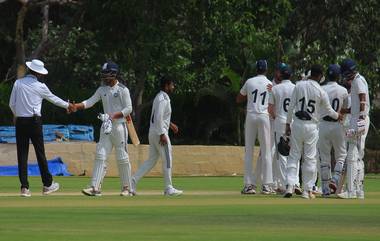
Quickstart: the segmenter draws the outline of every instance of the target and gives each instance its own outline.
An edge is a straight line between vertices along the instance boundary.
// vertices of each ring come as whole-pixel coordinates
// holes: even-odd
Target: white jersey
[[[61,99],[53,94],[45,84],[38,81],[34,75],[28,75],[23,78],[16,80],[13,87],[10,98],[9,105],[15,117],[24,117],[41,116],[41,107],[43,99],[45,99],[57,106],[64,108],[68,108],[69,103]]]
[[[262,75],[258,75],[254,77],[247,80],[243,86],[240,91],[240,95],[247,96],[247,113],[260,114],[268,114],[268,99],[269,99],[267,87],[268,84],[273,84],[268,80],[266,76]]]
[[[327,94],[315,80],[307,79],[309,80],[299,81],[295,87],[292,96],[288,111],[286,123],[290,124],[293,118],[294,114],[294,120],[301,119],[297,117],[297,113],[303,112],[310,117],[310,120],[316,123],[319,123],[320,115],[321,111],[324,111],[329,116],[335,119],[339,118],[339,114],[334,111],[331,106],[328,98]]]
[[[333,81],[329,81],[326,85],[322,86],[322,89],[326,91],[327,95],[328,95],[330,104],[335,111],[339,113],[342,108],[348,108],[349,102],[348,94],[347,89],[337,83]],[[322,118],[329,115],[328,114],[325,110],[321,110],[321,118]]]
[[[281,121],[285,122],[287,117],[288,109],[293,91],[295,86],[290,80],[284,80],[279,84],[273,86],[271,94],[269,96],[269,103],[274,105],[275,107],[275,118],[280,120]]]
[[[359,94],[365,94],[366,96],[366,101],[364,113],[368,116],[369,112],[370,105],[369,96],[368,85],[364,77],[357,73],[351,84],[351,111],[352,119],[358,119],[360,115],[360,105]]]
[[[97,89],[93,96],[86,100],[82,102],[84,105],[85,109],[92,107],[96,103],[100,100],[102,100],[103,108],[105,113],[109,114],[111,113],[122,112],[124,117],[128,116],[132,111],[132,104],[129,91],[127,87],[118,82],[114,86],[110,87],[111,86],[102,86]],[[116,121],[121,122],[125,122],[125,118],[121,118]]]
[[[164,134],[168,134],[169,126],[170,126],[171,116],[172,111],[171,106],[170,99],[167,93],[163,91],[160,91],[156,96],[153,102],[152,110],[150,120],[150,129],[149,131],[154,133],[158,135]]]

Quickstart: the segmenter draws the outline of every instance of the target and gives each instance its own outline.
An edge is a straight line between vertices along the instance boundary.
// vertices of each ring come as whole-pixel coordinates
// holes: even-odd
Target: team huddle
[[[266,194],[278,193],[289,199],[295,193],[307,199],[315,198],[315,194],[320,192],[316,184],[318,177],[320,178],[323,197],[328,197],[335,193],[339,198],[364,198],[364,153],[365,141],[369,126],[369,97],[367,81],[357,72],[356,63],[350,59],[346,59],[340,65],[334,64],[328,66],[325,80],[323,67],[315,64],[305,74],[304,78],[295,84],[291,83],[292,71],[289,65],[280,62],[276,67],[274,81],[269,81],[265,75],[268,67],[266,60],[259,60],[256,64],[257,76],[247,80],[241,89],[237,97],[237,103],[247,102],[247,110],[245,126],[245,165],[243,194],[255,194],[258,182],[262,182],[261,193]],[[260,144],[260,152],[254,176],[252,164],[253,150],[257,137]],[[335,160],[335,167],[332,171],[332,160]],[[346,187],[343,192],[343,186],[346,181]],[[302,180],[302,190],[299,184]],[[333,151],[334,159],[330,156]]]
[[[245,82],[237,97],[237,103],[247,102],[245,129],[244,186],[241,194],[255,194],[258,183],[262,184],[260,193],[267,194],[277,193],[289,198],[295,193],[307,199],[314,198],[318,190],[316,183],[319,175],[322,187],[322,196],[327,197],[334,194],[341,198],[364,198],[364,153],[365,141],[369,126],[369,95],[366,80],[357,72],[356,63],[350,59],[346,59],[339,65],[333,64],[328,67],[325,81],[323,67],[315,64],[305,74],[304,78],[295,84],[291,83],[292,71],[289,65],[280,62],[276,67],[274,81],[269,81],[265,75],[268,68],[266,60],[259,60],[256,64],[257,76],[249,79]],[[119,66],[112,62],[105,62],[101,71],[102,84],[90,98],[80,103],[72,103],[64,101],[50,92],[46,85],[37,80],[48,73],[41,61],[35,60],[26,63],[30,73],[23,78],[16,80],[13,87],[9,105],[15,117],[17,150],[21,188],[21,196],[27,197],[31,196],[27,175],[27,165],[29,141],[34,145],[43,183],[43,194],[49,194],[59,189],[59,184],[54,181],[47,167],[42,135],[41,106],[42,100],[46,99],[57,106],[67,109],[69,113],[89,108],[101,100],[105,112],[97,117],[103,121],[97,145],[92,177],[89,187],[82,190],[83,194],[90,196],[101,196],[101,185],[107,172],[107,158],[114,147],[120,177],[121,189],[120,196],[135,196],[138,181],[153,168],[159,158],[161,158],[164,181],[164,195],[173,196],[180,195],[184,192],[173,187],[172,180],[172,148],[168,132],[178,133],[178,128],[171,120],[171,105],[169,96],[174,90],[174,81],[165,75],[160,78],[160,91],[154,99],[150,118],[149,141],[149,158],[132,174],[127,147],[128,137],[127,118],[132,112],[132,104],[128,88],[118,81]],[[252,160],[256,137],[260,144],[260,152],[254,176]],[[334,154],[335,167],[332,171],[332,149]],[[346,181],[346,187],[343,192],[343,186]]]

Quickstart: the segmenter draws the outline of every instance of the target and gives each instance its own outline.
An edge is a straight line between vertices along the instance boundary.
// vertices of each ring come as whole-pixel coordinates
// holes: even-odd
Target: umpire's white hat
[[[27,67],[31,70],[40,74],[46,75],[47,73],[48,75],[48,70],[44,67],[44,63],[41,61],[37,59],[34,59],[31,61],[26,62]]]

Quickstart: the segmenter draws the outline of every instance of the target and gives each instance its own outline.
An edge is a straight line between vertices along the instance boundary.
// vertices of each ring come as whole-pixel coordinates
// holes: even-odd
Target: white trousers
[[[159,143],[160,139],[159,135],[153,133],[149,133],[149,157],[138,169],[133,178],[135,179],[136,183],[153,168],[156,164],[160,157],[162,161],[162,170],[164,178],[164,183],[166,189],[172,187],[172,147],[169,136],[166,135],[168,142],[167,144],[163,146]]]
[[[101,183],[106,173],[107,165],[107,160],[110,153],[115,146],[115,152],[120,178],[121,186],[122,188],[126,186],[131,187],[131,167],[130,163],[127,149],[128,131],[125,123],[121,123],[113,122],[112,131],[110,134],[104,134],[102,128],[100,131],[100,138],[98,144],[97,142],[95,160],[92,177],[91,186],[98,190],[100,189]]]
[[[331,172],[331,151],[333,147],[334,152],[336,163],[334,170],[334,180],[339,180],[342,173],[343,168],[344,164],[347,154],[347,144],[345,136],[345,131],[342,124],[338,122],[333,122],[321,121],[319,127],[319,133],[318,148],[320,163],[320,173],[322,188],[323,193],[328,194],[330,189],[329,190],[328,184],[332,177]]]
[[[248,113],[246,117],[245,128],[245,164],[244,185],[255,185],[255,180],[252,166],[252,162],[255,143],[257,136],[260,144],[260,153],[261,165],[259,161],[256,165],[260,165],[261,169],[262,179],[262,184],[264,185],[273,184],[272,169],[271,147],[270,136],[270,122],[268,114],[250,114]],[[260,175],[258,172],[256,175]]]
[[[347,155],[347,191],[350,192],[360,191],[364,191],[364,161],[363,161],[365,150],[365,143],[366,137],[368,133],[370,121],[369,116],[366,119],[366,125],[365,132],[362,136],[356,137],[358,138],[349,139],[349,143]],[[352,123],[356,123],[355,119]]]
[[[314,181],[316,170],[316,159],[318,136],[318,125],[310,121],[304,121],[297,119],[295,119],[292,125],[291,135],[290,140],[290,144],[291,148],[287,164],[287,184],[293,186],[297,184],[298,177],[299,163],[302,155],[303,157],[302,172],[302,176],[303,186],[305,191],[311,191],[314,185]]]
[[[274,139],[275,137],[275,157],[273,160],[275,170],[277,170],[273,172],[276,173],[278,181],[278,187],[282,189],[286,188],[286,181],[287,163],[288,157],[280,154],[277,149],[277,145],[280,141],[281,135],[282,137],[285,133],[286,125],[286,121],[284,120],[276,119],[274,124],[275,128]],[[297,185],[298,183],[298,178],[297,180]]]

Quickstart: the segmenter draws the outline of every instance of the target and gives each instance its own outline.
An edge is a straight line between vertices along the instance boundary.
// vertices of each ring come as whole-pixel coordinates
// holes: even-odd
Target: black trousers
[[[28,165],[29,141],[31,140],[34,147],[41,175],[42,181],[44,186],[50,186],[52,183],[52,176],[49,171],[45,154],[42,127],[42,121],[40,117],[17,117],[16,122],[16,137],[17,149],[18,167],[19,177],[21,184],[21,188],[29,188],[28,177]]]

